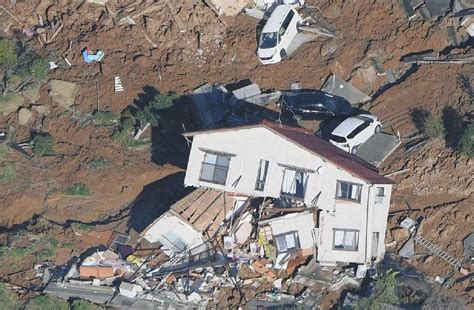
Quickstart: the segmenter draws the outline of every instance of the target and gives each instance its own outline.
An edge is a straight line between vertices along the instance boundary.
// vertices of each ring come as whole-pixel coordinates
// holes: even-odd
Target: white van
[[[291,5],[280,5],[276,7],[267,21],[262,31],[257,52],[257,56],[263,64],[270,64],[279,62],[287,57],[287,51],[290,44],[298,32],[297,25],[302,19],[298,12]]]

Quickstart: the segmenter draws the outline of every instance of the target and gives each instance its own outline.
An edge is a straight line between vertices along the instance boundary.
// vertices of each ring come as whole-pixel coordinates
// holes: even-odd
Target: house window
[[[336,198],[339,199],[343,199],[355,201],[360,202],[360,200],[362,185],[353,183],[338,181],[337,184],[337,189]]]
[[[289,232],[287,233],[274,236],[276,243],[278,251],[278,253],[283,253],[295,250],[300,248],[299,238],[298,237],[298,233],[296,232]]]
[[[359,232],[356,230],[338,229],[334,229],[334,238],[333,249],[338,250],[357,251],[358,246],[358,242]]]
[[[269,163],[269,161],[265,160],[260,160],[260,163],[258,171],[255,189],[261,191],[263,191],[265,186],[265,183],[267,175]]]
[[[300,199],[304,199],[305,191],[308,177],[308,173],[303,171],[289,168],[285,168],[284,173],[281,192],[281,196],[283,197]]]
[[[213,153],[206,152],[204,158],[201,169],[200,180],[204,181],[218,184],[225,185],[229,167],[230,160],[230,156],[228,155]]]
[[[384,193],[384,187],[377,187],[376,189],[376,193],[375,202],[378,203],[383,203],[384,197],[385,196]]]

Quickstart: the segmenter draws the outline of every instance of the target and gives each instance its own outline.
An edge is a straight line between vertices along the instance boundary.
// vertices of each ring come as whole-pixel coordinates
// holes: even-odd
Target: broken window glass
[[[306,172],[289,168],[285,168],[284,173],[282,185],[281,195],[284,197],[302,199],[304,199],[305,192],[307,180],[308,176]]]
[[[353,183],[338,181],[337,183],[337,187],[336,198],[339,199],[343,199],[355,201],[360,202],[360,200],[362,185]]]
[[[260,160],[260,163],[258,171],[256,185],[255,189],[261,191],[263,191],[264,190],[267,173],[268,171],[269,161],[265,160]]]

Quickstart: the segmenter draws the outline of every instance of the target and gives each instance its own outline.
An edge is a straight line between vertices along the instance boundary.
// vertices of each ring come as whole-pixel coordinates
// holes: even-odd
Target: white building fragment
[[[185,180],[185,186],[212,189],[219,193],[226,192],[226,196],[259,197],[283,200],[297,208],[299,213],[293,213],[259,222],[262,229],[266,226],[271,227],[267,238],[268,242],[276,248],[278,258],[276,264],[289,252],[299,249],[314,248],[317,253],[317,260],[323,264],[350,263],[365,264],[383,259],[385,251],[384,240],[392,186],[392,181],[378,173],[377,168],[354,156],[341,150],[302,128],[296,128],[264,121],[259,124],[232,128],[214,129],[188,133],[184,135],[193,140]],[[174,211],[170,211],[169,216],[175,216],[174,220],[149,229],[145,236],[154,235],[153,228],[165,235],[171,226],[184,225]],[[197,241],[192,238],[199,238],[191,229],[188,233],[182,228],[183,240],[190,244]],[[163,216],[155,224],[162,222]]]

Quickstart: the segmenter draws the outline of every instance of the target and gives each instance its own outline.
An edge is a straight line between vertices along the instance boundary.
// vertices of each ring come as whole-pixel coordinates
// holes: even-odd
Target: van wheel
[[[381,130],[381,126],[379,125],[377,125],[375,129],[375,132],[376,134],[380,132]]]
[[[285,50],[283,48],[280,52],[281,59],[284,60],[287,58],[287,54]]]
[[[351,154],[356,154],[358,146],[354,146],[351,150]]]

